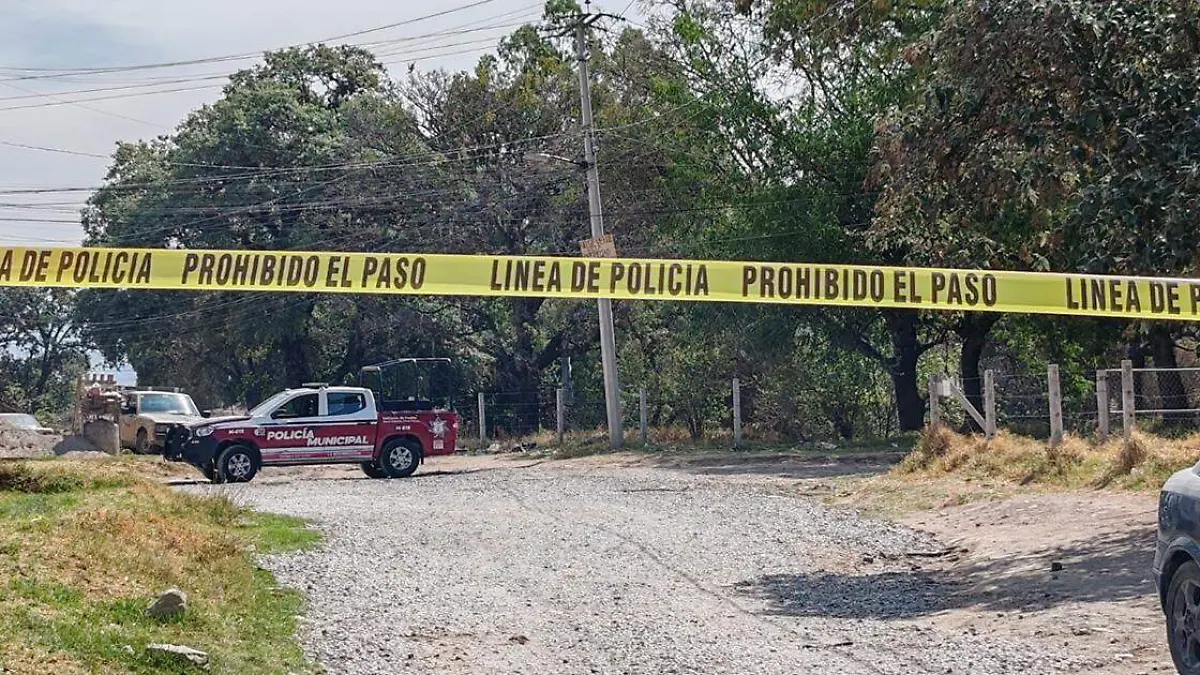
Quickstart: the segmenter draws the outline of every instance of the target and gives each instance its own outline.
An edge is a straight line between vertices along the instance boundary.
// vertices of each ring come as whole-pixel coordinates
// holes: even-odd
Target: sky
[[[78,244],[82,236],[77,213],[89,194],[86,190],[62,192],[60,188],[90,188],[101,184],[116,142],[151,138],[170,133],[188,112],[218,97],[226,74],[253,65],[262,51],[313,42],[398,23],[408,23],[335,42],[361,43],[391,41],[375,49],[394,75],[401,76],[412,63],[422,70],[470,68],[508,32],[540,17],[543,3],[536,0],[210,0],[203,2],[170,2],[151,0],[0,0],[0,246]],[[629,0],[594,0],[593,9],[640,20],[636,3]],[[100,73],[90,71],[243,55],[247,56],[213,63]],[[136,376],[126,367],[117,371],[123,383],[133,383]],[[457,35],[428,36],[455,30]]]
[[[376,49],[393,74],[402,75],[411,63],[422,69],[468,69],[505,34],[540,16],[543,3],[536,0],[271,0],[210,0],[186,3],[157,0],[0,0],[0,245],[73,245],[79,242],[78,210],[89,194],[85,191],[35,194],[33,190],[94,187],[102,182],[115,143],[169,134],[188,112],[219,96],[224,75],[256,63],[253,57],[204,64],[104,73],[65,73],[61,72],[186,61],[223,56],[249,55],[403,22],[411,23],[339,41],[356,43],[394,41]],[[636,3],[626,0],[595,0],[593,9],[640,19]],[[423,37],[450,30],[460,34]]]

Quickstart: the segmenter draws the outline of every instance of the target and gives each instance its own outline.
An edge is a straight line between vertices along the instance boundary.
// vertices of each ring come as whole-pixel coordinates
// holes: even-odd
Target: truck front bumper
[[[170,461],[185,462],[202,469],[213,464],[215,458],[218,444],[216,438],[211,435],[201,437],[196,435],[190,430],[183,427],[177,427],[169,432],[165,441],[164,458]]]

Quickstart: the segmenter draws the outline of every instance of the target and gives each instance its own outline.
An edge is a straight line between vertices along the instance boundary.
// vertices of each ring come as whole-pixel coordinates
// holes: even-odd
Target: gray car
[[[0,413],[0,425],[5,425],[22,429],[45,435],[52,435],[54,431],[44,426],[32,415],[19,413]]]
[[[1176,668],[1182,675],[1200,675],[1200,560],[1200,464],[1173,474],[1162,488],[1159,499],[1157,544],[1154,565],[1154,575],[1166,621],[1168,642]]]

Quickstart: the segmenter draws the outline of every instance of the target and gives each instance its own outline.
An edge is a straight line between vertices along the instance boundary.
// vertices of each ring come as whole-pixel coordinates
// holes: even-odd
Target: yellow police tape
[[[753,262],[382,253],[280,252],[87,248],[0,248],[0,286],[175,290],[305,292],[472,296],[533,296],[581,299],[590,298],[746,302],[1054,314],[1200,320],[1200,280],[1021,272]]]

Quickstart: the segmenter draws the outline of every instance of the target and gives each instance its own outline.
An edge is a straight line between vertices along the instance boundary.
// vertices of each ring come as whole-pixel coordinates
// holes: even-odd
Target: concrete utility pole
[[[601,15],[588,15],[581,16],[575,26],[575,32],[580,86],[588,201],[592,238],[599,238],[604,234],[603,215],[600,194],[600,183],[596,155],[593,118],[590,93],[590,79],[588,65],[588,50],[586,31],[589,25]],[[622,418],[615,343],[615,335],[611,299],[601,297],[598,302],[601,350],[607,419],[611,448],[618,449],[622,444]]]

